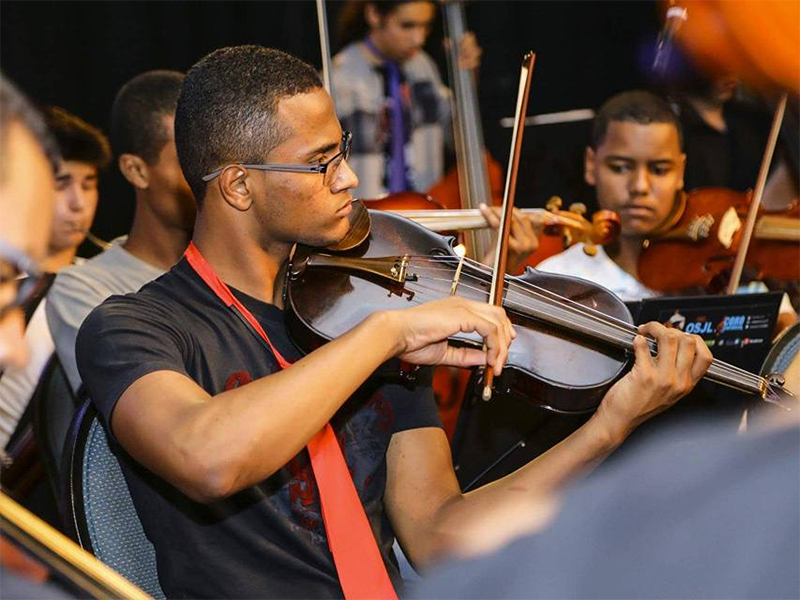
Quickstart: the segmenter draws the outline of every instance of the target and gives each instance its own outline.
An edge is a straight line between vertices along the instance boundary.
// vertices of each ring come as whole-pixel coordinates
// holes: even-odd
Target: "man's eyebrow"
[[[632,162],[636,162],[636,159],[632,157],[623,155],[610,155],[606,156],[606,161],[615,161]],[[650,164],[664,163],[673,164],[675,163],[674,159],[670,158],[655,158],[657,159],[648,160],[647,163]]]
[[[306,153],[305,157],[310,158],[322,154],[328,154],[328,153],[339,149],[341,142],[336,142],[332,143],[326,144]]]
[[[62,174],[56,175],[55,179],[57,180],[55,181],[63,181],[68,180],[72,178],[72,174],[70,173],[64,173]]]

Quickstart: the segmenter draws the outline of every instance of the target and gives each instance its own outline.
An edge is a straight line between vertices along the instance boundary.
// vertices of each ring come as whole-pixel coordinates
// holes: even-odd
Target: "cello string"
[[[589,324],[599,325],[605,328],[616,328],[625,335],[614,337],[615,341],[622,343],[624,347],[629,348],[632,343],[633,336],[638,335],[638,330],[633,326],[625,322],[585,306],[528,282],[522,282],[509,280],[507,299],[515,287],[520,288],[528,288],[532,297],[537,297],[547,305],[555,307],[559,311],[568,311],[574,316],[581,317],[584,323],[589,319]],[[715,360],[709,369],[711,373],[721,376],[725,376],[754,387],[761,391],[762,385],[766,385],[764,378],[724,362]],[[410,263],[422,263],[420,262],[447,264],[455,260],[451,257],[438,257],[422,256]],[[475,261],[469,261],[474,269],[484,275],[489,270]],[[481,279],[468,272],[461,276],[483,283]],[[654,341],[648,338],[652,353],[657,354],[657,348]],[[517,303],[525,308],[531,308],[522,303]],[[442,271],[450,271],[453,269],[441,268]],[[481,289],[469,286],[480,293]],[[432,268],[425,264],[425,268]],[[592,330],[591,326],[586,328]]]

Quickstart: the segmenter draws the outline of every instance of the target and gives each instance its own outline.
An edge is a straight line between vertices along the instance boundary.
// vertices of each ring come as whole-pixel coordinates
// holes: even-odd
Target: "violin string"
[[[573,316],[590,320],[589,325],[601,326],[605,328],[617,328],[620,333],[626,334],[615,338],[617,342],[622,342],[625,347],[631,347],[633,336],[638,335],[638,330],[633,326],[616,318],[585,306],[528,282],[509,280],[507,297],[516,287],[527,288],[532,296],[544,301],[547,305],[556,307],[560,312],[565,310]],[[709,369],[712,374],[730,378],[755,387],[760,390],[766,381],[761,377],[739,368],[720,361],[715,361]],[[415,258],[412,263],[452,264],[456,259],[447,256],[439,257],[422,256],[410,258]],[[466,259],[467,263],[482,275],[486,275],[492,272],[488,268],[474,260]],[[462,277],[475,280],[481,283],[485,282],[466,270]],[[648,339],[651,351],[656,352],[655,341]],[[441,271],[451,271],[452,269],[442,268]],[[472,288],[479,292],[484,292],[479,288]],[[521,303],[524,308],[529,308],[525,304]],[[424,267],[430,269],[429,265]]]
[[[575,303],[569,299],[561,297],[549,291],[528,283],[533,295],[540,295],[553,296],[562,311],[565,304],[570,303],[574,304],[573,315],[590,316],[597,316],[595,323],[606,327],[618,325],[621,332],[628,334],[617,338],[618,341],[622,341],[625,347],[629,347],[633,336],[638,332],[634,327],[624,322],[584,306]],[[760,390],[762,387],[758,385],[764,379],[756,375],[721,362],[717,362],[708,369],[711,373],[739,380]],[[527,282],[519,282],[509,281],[509,292],[513,291],[514,285]],[[648,340],[652,350],[655,354],[656,348],[654,341]],[[478,265],[477,270],[483,274],[488,270]],[[447,260],[433,260],[437,262],[447,262]],[[428,256],[423,260],[431,260]],[[446,259],[450,257],[441,257]]]
[[[756,392],[761,393],[762,389],[758,384],[751,379],[744,380],[735,373],[727,373],[720,367],[724,367],[725,363],[721,363],[716,365],[712,364],[707,375],[716,376],[719,383],[729,385],[736,383],[740,384],[745,388],[741,391]],[[611,334],[606,336],[606,340],[629,350],[632,348],[632,337],[629,335],[615,335]],[[507,299],[506,307],[519,314],[525,316],[530,316],[530,306],[526,304]],[[416,282],[416,288],[426,288],[435,292],[440,292],[439,288],[429,287]],[[655,354],[656,345],[648,340],[650,343],[651,352]],[[437,279],[446,283],[450,280],[444,279]],[[546,313],[546,309],[540,309],[540,312]],[[520,310],[516,307],[520,307],[528,310]],[[481,292],[477,288],[471,288]],[[758,381],[763,378],[757,377]]]

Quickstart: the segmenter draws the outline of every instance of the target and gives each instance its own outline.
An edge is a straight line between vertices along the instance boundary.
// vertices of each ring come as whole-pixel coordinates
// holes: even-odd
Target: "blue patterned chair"
[[[64,450],[62,474],[62,514],[67,531],[79,545],[155,598],[166,598],[159,584],[154,546],[147,538],[137,514],[119,462],[118,451],[110,446],[104,428],[91,402],[87,399],[76,414],[71,424]]]

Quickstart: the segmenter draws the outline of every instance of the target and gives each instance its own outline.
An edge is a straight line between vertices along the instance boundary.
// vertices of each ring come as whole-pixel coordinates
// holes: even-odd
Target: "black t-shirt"
[[[195,502],[123,454],[123,470],[145,532],[156,548],[160,583],[168,597],[201,598],[342,597],[341,591],[327,543],[314,477],[305,449],[273,476],[224,500],[206,505]],[[79,331],[76,346],[78,368],[89,393],[106,423],[110,423],[115,403],[131,383],[151,372],[167,369],[187,375],[213,396],[279,370],[277,363],[255,335],[222,303],[183,259],[167,273],[134,294],[111,297],[91,313]],[[392,433],[419,427],[440,426],[430,386],[413,388],[369,380],[331,420],[388,569],[397,589],[401,582],[392,547],[394,535],[383,506],[386,477],[386,453]],[[282,310],[232,290],[260,322],[277,349],[290,362],[300,356],[285,330]]]
[[[702,187],[724,187],[739,191],[754,188],[769,130],[769,118],[755,109],[734,101],[727,103],[724,109],[727,130],[723,132],[718,131],[707,124],[688,102],[682,100],[679,104],[681,125],[683,130],[684,148],[687,157],[684,178],[685,189],[689,191]]]

